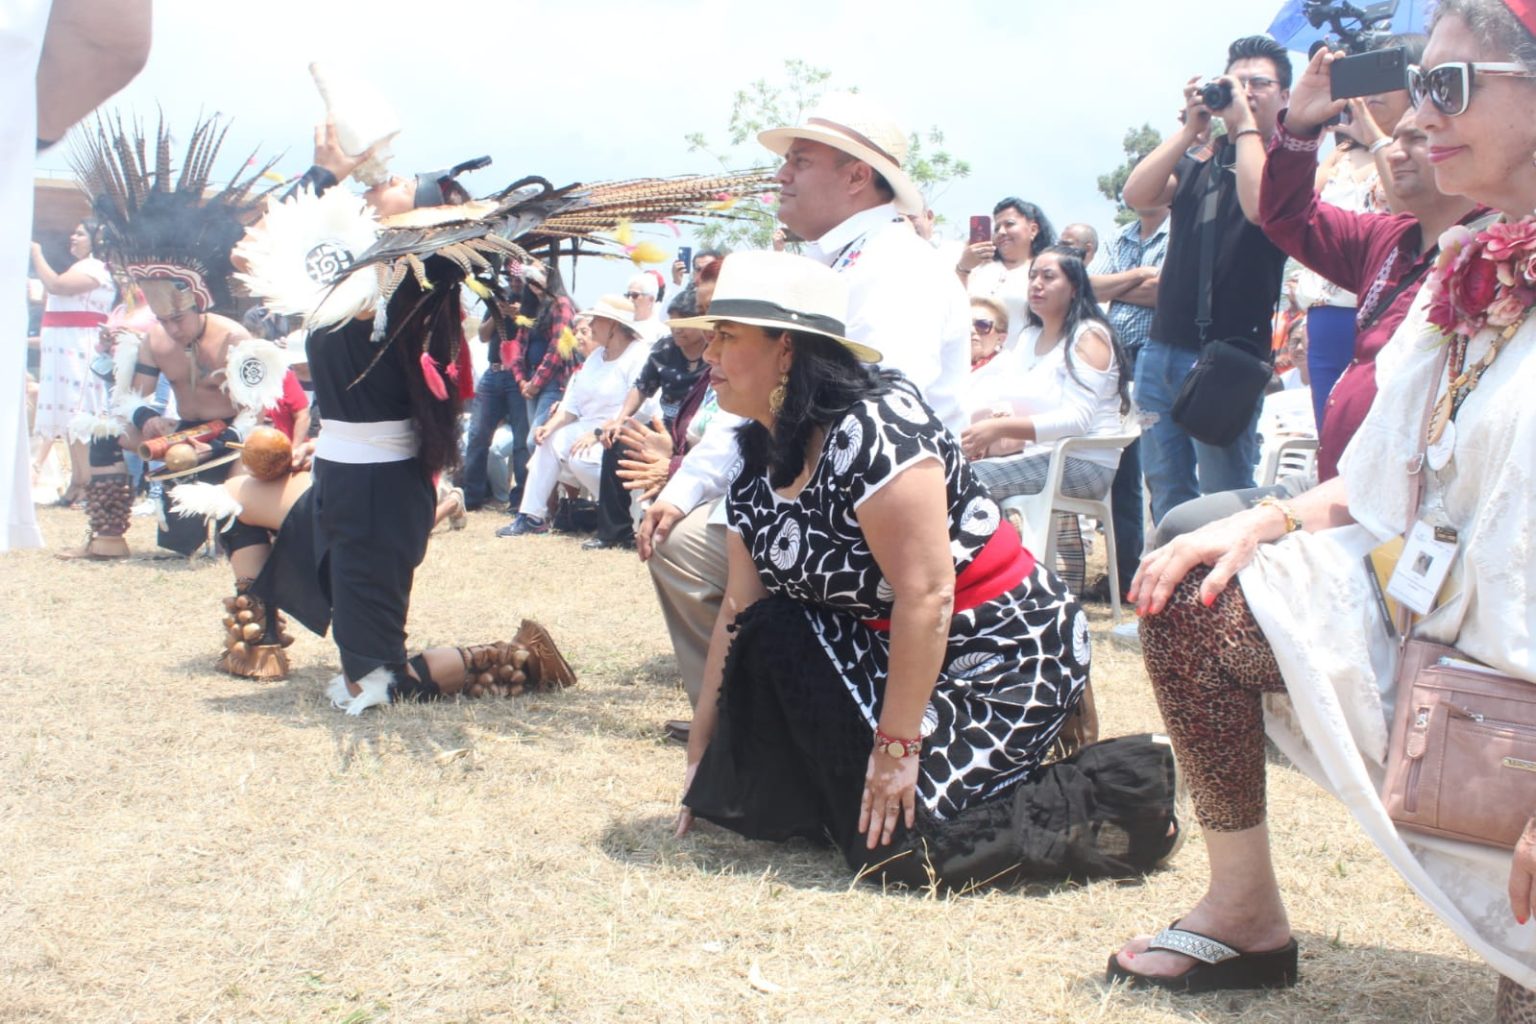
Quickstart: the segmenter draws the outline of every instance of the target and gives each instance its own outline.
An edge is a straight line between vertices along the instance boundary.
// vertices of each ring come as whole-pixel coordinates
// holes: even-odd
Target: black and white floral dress
[[[831,671],[805,674],[839,681],[844,693],[831,699],[854,706],[859,720],[841,734],[852,747],[845,759],[862,770],[879,715],[889,660],[889,634],[865,623],[890,618],[893,595],[859,527],[860,505],[905,470],[929,458],[944,466],[948,502],[950,547],[957,576],[967,568],[1001,524],[1000,509],[974,477],[957,443],[904,381],[886,393],[855,405],[828,431],[820,459],[802,491],[791,500],[776,493],[765,475],[737,477],[728,495],[729,523],[745,540],[762,581],[770,593],[796,601]],[[1087,620],[1055,575],[1039,565],[1022,583],[994,600],[954,615],[942,671],[925,715],[918,801],[926,819],[941,821],[1005,791],[1032,774],[1082,694],[1088,675],[1089,650]],[[830,695],[817,693],[805,699],[818,704]]]

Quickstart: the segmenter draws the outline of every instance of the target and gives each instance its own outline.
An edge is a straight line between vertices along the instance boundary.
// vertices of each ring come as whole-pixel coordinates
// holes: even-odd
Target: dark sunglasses
[[[652,298],[646,293],[635,291],[628,291],[623,293],[624,297],[632,301],[642,297]]]
[[[1409,65],[1406,70],[1407,88],[1412,105],[1416,110],[1427,98],[1444,116],[1453,117],[1464,113],[1469,105],[1474,77],[1485,75],[1524,78],[1536,77],[1521,64],[1506,62],[1446,62],[1427,71],[1417,65]]]
[[[973,328],[980,334],[984,334],[991,333],[995,328],[995,321],[988,319],[973,319],[972,324]]]

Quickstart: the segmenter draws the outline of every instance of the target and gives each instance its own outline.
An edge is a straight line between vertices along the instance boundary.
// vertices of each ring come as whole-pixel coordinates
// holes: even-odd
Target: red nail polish
[[[1213,594],[1208,595],[1202,595],[1201,602],[1205,607],[1209,608],[1214,604],[1217,595]]]
[[[1136,958],[1136,954],[1131,952],[1126,952],[1122,954],[1126,960],[1132,960]]]
[[[1528,915],[1523,915],[1518,912],[1514,915],[1518,925],[1523,925],[1527,923]]]

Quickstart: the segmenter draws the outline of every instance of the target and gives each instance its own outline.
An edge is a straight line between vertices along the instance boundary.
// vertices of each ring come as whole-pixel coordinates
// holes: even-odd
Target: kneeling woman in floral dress
[[[1167,746],[1149,738],[1098,743],[1068,762],[1043,766],[1087,682],[1089,652],[1087,619],[1059,581],[1034,560],[971,472],[955,442],[904,378],[872,368],[880,353],[845,339],[847,288],[835,271],[799,256],[743,252],[725,259],[708,316],[671,323],[714,331],[705,355],[721,408],[749,419],[740,436],[743,465],[728,493],[728,581],[691,737],[680,835],[699,817],[757,839],[831,839],[852,866],[896,882],[958,886],[1022,877],[1135,873],[1159,861],[1172,847],[1172,762]]]

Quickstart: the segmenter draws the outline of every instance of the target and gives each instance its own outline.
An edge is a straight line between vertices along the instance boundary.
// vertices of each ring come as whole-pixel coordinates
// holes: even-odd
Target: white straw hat
[[[875,103],[858,94],[838,93],[823,98],[816,107],[808,111],[800,125],[775,128],[759,132],[758,139],[766,148],[783,157],[797,138],[823,143],[869,164],[889,183],[895,195],[895,205],[900,213],[919,215],[926,205],[921,193],[902,168],[908,153],[908,136],[899,124]]]
[[[583,316],[605,318],[621,325],[637,336],[639,333],[635,323],[635,309],[633,303],[625,297],[616,295],[603,295],[592,308],[582,311]]]
[[[749,251],[730,254],[721,261],[718,280],[706,315],[666,321],[671,328],[710,328],[721,321],[816,334],[841,343],[861,361],[878,364],[882,357],[880,351],[845,338],[848,296],[845,279],[829,267],[800,255],[768,251]]]

